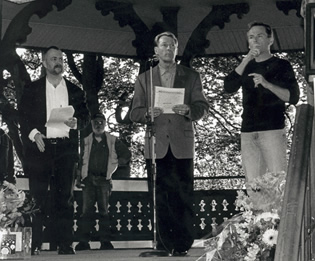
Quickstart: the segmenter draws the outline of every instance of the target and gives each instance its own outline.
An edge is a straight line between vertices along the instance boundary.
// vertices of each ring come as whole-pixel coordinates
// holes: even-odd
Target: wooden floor
[[[204,253],[204,248],[191,248],[186,256],[176,256],[156,257],[158,256],[140,257],[139,255],[149,251],[150,254],[154,253],[152,249],[142,249],[125,249],[103,250],[95,250],[77,251],[75,255],[58,255],[56,251],[41,251],[40,255],[32,256],[30,260],[39,261],[60,261],[64,260],[87,261],[97,260],[116,261],[122,261],[126,260],[131,261],[149,261],[153,260],[172,261],[198,261],[205,261],[205,257],[202,257]]]

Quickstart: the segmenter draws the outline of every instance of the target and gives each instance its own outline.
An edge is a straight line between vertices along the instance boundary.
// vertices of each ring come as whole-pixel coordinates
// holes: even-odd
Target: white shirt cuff
[[[40,133],[36,128],[32,130],[28,136],[31,141],[34,142],[35,142],[35,135],[38,133]]]

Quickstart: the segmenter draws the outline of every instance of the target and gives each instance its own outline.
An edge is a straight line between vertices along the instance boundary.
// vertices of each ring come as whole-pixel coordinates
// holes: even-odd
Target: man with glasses
[[[91,234],[95,226],[95,204],[97,203],[99,216],[98,221],[99,227],[98,231],[99,237],[101,243],[100,250],[106,250],[114,248],[110,241],[111,237],[111,233],[109,215],[109,201],[112,189],[112,174],[116,171],[117,167],[129,164],[131,154],[127,146],[121,141],[114,136],[105,131],[105,117],[100,111],[92,116],[91,124],[93,132],[88,135],[84,140],[81,152],[81,157],[78,174],[76,181],[76,186],[82,189],[83,206],[82,207],[82,214],[78,222],[78,233],[80,241],[75,248],[77,251],[84,250],[88,250],[91,248],[89,242],[91,238]]]
[[[154,118],[153,128],[156,139],[155,153],[156,157],[156,196],[157,218],[157,248],[165,250],[174,255],[185,255],[190,248],[194,240],[193,225],[193,182],[194,166],[193,162],[194,154],[194,133],[193,122],[202,118],[208,112],[208,104],[204,95],[199,73],[189,68],[176,64],[175,58],[178,50],[178,41],[174,34],[167,31],[156,36],[154,51],[160,63],[152,69],[152,80],[154,88],[158,86],[171,89],[179,88],[184,89],[184,103],[176,104],[168,111],[164,111],[163,108],[151,105],[151,98],[153,94],[150,89],[150,71],[147,71],[139,76],[135,84],[135,90],[130,119],[135,122],[146,124],[152,114]],[[147,128],[145,139],[145,157],[148,161],[148,171],[149,183],[152,178],[152,169],[150,165],[152,157],[150,139],[150,128]],[[152,186],[150,182],[149,187],[152,193]]]

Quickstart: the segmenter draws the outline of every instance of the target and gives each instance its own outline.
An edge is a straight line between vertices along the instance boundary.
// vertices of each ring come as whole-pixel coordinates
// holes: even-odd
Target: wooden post
[[[313,107],[308,104],[302,104],[297,107],[293,138],[290,159],[288,169],[283,206],[280,221],[279,233],[278,238],[275,257],[275,261],[299,260],[302,227],[304,215],[304,207],[309,161],[311,137],[313,117]]]
[[[2,10],[3,0],[0,0],[0,42],[2,38]]]
[[[313,117],[312,125],[313,127],[312,132],[311,143],[309,164],[308,177],[307,192],[305,206],[305,219],[304,217],[305,223],[304,234],[305,236],[300,238],[305,242],[305,250],[304,256],[305,260],[314,260],[315,256],[315,233],[314,229],[315,221],[314,219],[315,215],[315,201],[314,197],[315,185],[315,175],[314,177],[315,169],[315,122]],[[310,83],[308,87],[308,91],[307,95],[308,103],[312,106],[314,111],[315,95],[315,84],[314,77],[312,77],[314,81]],[[310,87],[313,85],[313,88]]]
[[[313,193],[315,190],[315,179],[314,175],[315,169],[315,122],[313,118],[312,125],[312,132],[310,154],[308,175],[306,196],[305,203],[305,208],[304,215],[305,213],[304,224],[304,234],[301,238],[301,241],[304,242],[301,253],[300,257],[304,257],[304,260],[314,260],[315,256],[315,234],[313,230],[315,213],[315,202]],[[307,102],[312,106],[314,111],[315,97],[315,75],[306,75],[308,83],[307,94]],[[315,0],[303,0],[301,6],[301,14],[304,19],[304,44],[305,48],[310,45],[305,42],[311,40],[306,34],[306,28],[310,26],[309,21],[306,17],[306,10],[307,4],[314,3]],[[307,67],[305,71],[308,71]]]

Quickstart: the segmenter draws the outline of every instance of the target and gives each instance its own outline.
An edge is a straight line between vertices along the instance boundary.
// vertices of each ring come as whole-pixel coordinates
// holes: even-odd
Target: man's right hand
[[[40,152],[44,152],[45,150],[45,144],[43,139],[46,138],[44,135],[38,132],[34,137],[36,144]]]
[[[260,54],[260,50],[256,48],[251,48],[248,53],[242,60],[240,64],[235,68],[235,72],[240,75],[242,75],[245,69],[245,68],[250,61],[255,58],[259,56]]]
[[[159,107],[154,107],[153,110],[153,116],[154,118],[157,117],[163,113],[163,109]],[[148,113],[151,118],[151,108],[149,108],[149,112]]]
[[[249,52],[246,57],[247,57],[251,60],[260,55],[260,50],[256,48],[253,48],[249,50]]]
[[[75,186],[78,188],[82,188],[86,186],[82,183],[82,182],[80,178],[77,178],[75,181]]]

